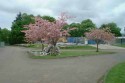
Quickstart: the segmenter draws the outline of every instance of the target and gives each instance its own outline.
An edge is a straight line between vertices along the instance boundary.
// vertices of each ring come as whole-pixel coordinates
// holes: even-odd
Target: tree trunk
[[[97,41],[97,47],[96,52],[99,52],[98,46],[99,44]]]
[[[42,42],[42,52],[44,49],[44,44]]]
[[[54,45],[53,43],[51,50],[51,55],[55,56],[58,55],[58,50],[55,43]]]
[[[53,50],[52,55],[56,56],[58,53],[57,54],[57,49],[55,45],[54,45],[52,50],[52,52]]]
[[[44,50],[44,46],[43,41],[41,41],[42,47],[42,52]]]
[[[50,54],[54,56],[57,56],[59,53],[59,49],[56,45],[55,43],[53,46],[52,44],[52,47],[50,51]]]
[[[49,49],[48,52],[49,54],[55,56],[59,54],[59,48],[55,45],[57,44],[57,40],[51,40],[50,42],[50,46],[47,48]]]

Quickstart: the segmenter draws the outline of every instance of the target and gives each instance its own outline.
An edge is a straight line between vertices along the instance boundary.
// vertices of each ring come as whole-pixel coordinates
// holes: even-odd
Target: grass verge
[[[95,55],[109,54],[113,54],[115,52],[109,52],[103,51],[97,52],[90,50],[92,51],[87,50],[89,51],[77,50],[62,50],[61,54],[56,56],[46,55],[48,56],[36,56],[32,55],[31,58],[36,59],[49,59],[62,58],[73,57],[82,56]]]
[[[96,48],[88,45],[84,45],[80,46],[76,45],[66,45],[62,46],[59,46],[61,50],[62,49],[71,49],[69,50],[74,49],[80,49],[87,50],[92,49],[96,49]],[[26,47],[31,48],[42,48],[42,44],[26,44]],[[47,47],[47,44],[44,44],[45,47]]]
[[[125,83],[125,62],[123,63],[118,64],[111,69],[107,75],[104,81],[104,83]]]
[[[116,44],[113,46],[124,47],[125,49],[125,44]]]
[[[97,48],[87,45],[82,46],[74,45],[66,45],[68,46],[63,46],[59,48],[62,49],[68,49],[72,50],[73,49],[78,50],[76,49],[80,50],[78,49],[87,50],[92,50]]]

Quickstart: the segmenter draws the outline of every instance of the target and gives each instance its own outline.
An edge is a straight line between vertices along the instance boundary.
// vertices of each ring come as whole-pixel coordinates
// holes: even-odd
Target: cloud
[[[101,24],[111,22],[115,22],[117,23],[119,27],[123,28],[125,25],[124,26],[125,20],[125,16],[124,18],[125,12],[125,1],[123,0],[93,0],[95,1],[89,0],[2,0],[0,4],[0,26],[2,27],[6,27],[10,28],[11,27],[11,23],[15,18],[17,14],[17,13],[21,12],[25,12],[29,14],[40,15],[50,15],[56,17],[61,13],[59,12],[67,12],[71,15],[76,17],[77,18],[70,20],[73,22],[81,22],[81,21],[89,18],[90,19],[99,27]]]

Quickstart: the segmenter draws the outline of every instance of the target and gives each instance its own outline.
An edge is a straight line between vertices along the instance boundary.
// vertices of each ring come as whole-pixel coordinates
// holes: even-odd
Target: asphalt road
[[[110,55],[105,55],[89,56],[81,57],[83,56],[77,57],[68,58],[58,59],[45,59],[47,60],[41,59],[30,59],[26,51],[29,50],[21,47],[3,47],[5,48],[0,48],[0,83],[97,83],[98,79],[103,75],[104,75],[106,71],[110,69],[111,67],[120,62],[125,61],[125,51],[124,49],[118,50],[114,50],[112,51],[117,51],[118,53]]]

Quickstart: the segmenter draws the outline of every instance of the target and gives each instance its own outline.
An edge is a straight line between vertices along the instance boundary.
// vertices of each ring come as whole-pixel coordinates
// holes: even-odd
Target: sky
[[[118,23],[116,24],[122,29],[122,33],[123,32],[125,25],[125,0],[1,0],[0,5],[0,27],[5,28],[11,29],[10,28],[11,26],[13,21],[16,17],[19,12],[31,14],[36,15],[49,15],[55,17],[60,16],[58,15],[62,12],[68,12],[68,14],[75,17],[75,18],[69,21],[74,22],[81,22],[83,20],[87,19],[91,19],[98,27],[102,24],[112,22]]]

